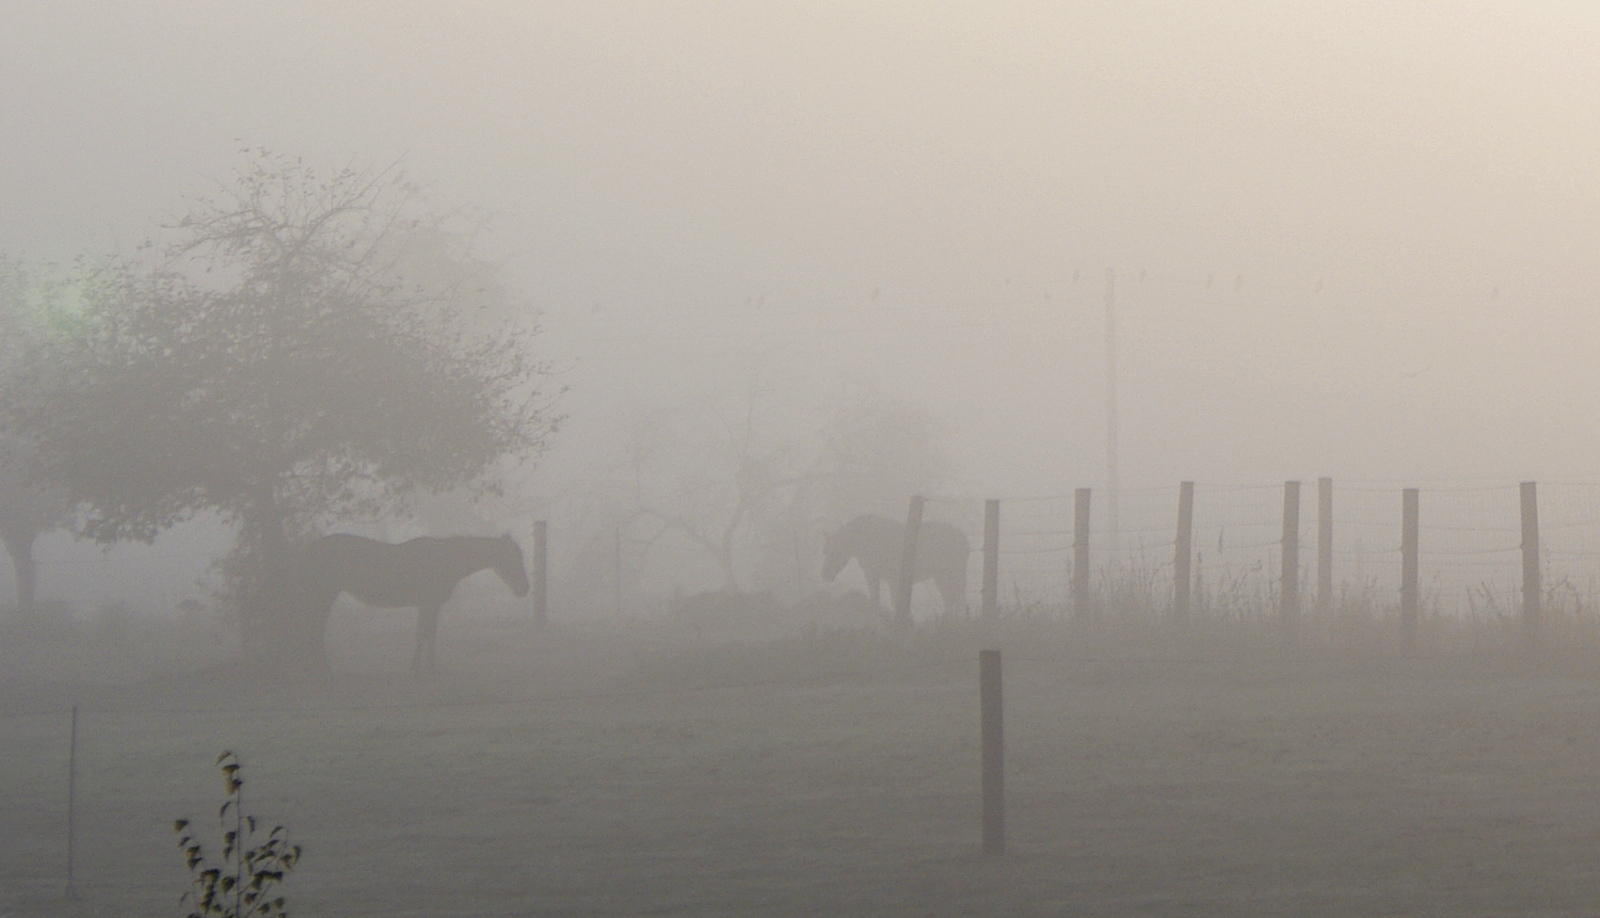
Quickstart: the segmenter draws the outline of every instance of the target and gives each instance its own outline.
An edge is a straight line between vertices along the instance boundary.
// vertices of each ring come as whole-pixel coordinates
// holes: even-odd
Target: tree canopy
[[[233,183],[222,183],[168,228],[169,241],[145,246],[142,258],[101,264],[86,274],[85,300],[77,331],[38,350],[31,374],[33,395],[16,409],[85,510],[81,533],[98,541],[145,540],[202,511],[215,511],[241,523],[241,547],[262,553],[269,578],[291,542],[328,521],[391,510],[419,491],[464,486],[493,492],[501,468],[539,454],[557,424],[546,366],[534,356],[535,315],[508,302],[491,266],[472,257],[470,234],[454,229],[457,214],[433,210],[397,169],[345,169],[324,175],[299,159],[253,150]]]

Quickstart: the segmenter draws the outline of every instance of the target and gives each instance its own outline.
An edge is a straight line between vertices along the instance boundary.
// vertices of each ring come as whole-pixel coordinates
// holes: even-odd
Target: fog
[[[97,2],[9,0],[0,24],[0,254],[67,263],[82,252],[124,255],[234,177],[244,149],[266,148],[327,169],[401,166],[437,206],[489,213],[479,250],[538,323],[565,424],[501,500],[476,509],[423,502],[418,518],[345,521],[371,536],[514,531],[551,519],[552,628],[487,573],[465,580],[441,624],[439,680],[408,680],[414,619],[344,601],[326,628],[333,683],[284,686],[269,718],[248,678],[229,682],[239,640],[214,612],[215,568],[235,534],[209,516],[144,545],[101,550],[57,531],[39,539],[40,593],[86,627],[8,630],[0,709],[6,760],[0,909],[60,906],[53,845],[60,710],[86,705],[89,904],[170,902],[172,851],[147,842],[148,811],[211,806],[178,790],[174,755],[245,743],[269,790],[252,799],[312,838],[311,913],[354,901],[356,914],[472,900],[497,914],[706,906],[707,913],[941,913],[941,909],[1027,914],[1066,900],[1114,913],[1270,914],[1286,899],[1321,914],[1576,911],[1600,896],[1589,869],[1571,866],[1600,810],[1583,770],[1600,744],[1592,681],[1600,530],[1595,334],[1600,328],[1600,8],[1575,2],[873,3]],[[866,611],[855,569],[813,608],[820,533],[853,510],[809,505],[784,544],[743,545],[731,585],[708,547],[620,529],[649,499],[714,531],[744,459],[812,448],[846,409],[889,405],[935,430],[930,518],[958,522],[977,548],[982,498],[1006,498],[1008,616],[979,622],[917,606],[915,633]],[[1113,447],[1128,551],[1170,553],[1177,482],[1200,482],[1194,631],[1166,630],[1171,570],[1134,570],[1146,607],[1107,624],[1065,609],[1072,490],[1111,485]],[[1306,618],[1296,645],[1275,628],[1281,483],[1327,476],[1340,484],[1339,574],[1343,617]],[[975,854],[972,649],[1007,652],[1018,860],[1003,883]],[[1523,577],[1516,482],[1537,480],[1545,498],[1549,667],[1510,653]],[[1397,660],[1398,488],[1428,484],[1428,533],[1420,662]],[[684,598],[728,585],[779,595],[728,610]],[[409,828],[375,856],[369,821]],[[899,490],[863,497],[861,510],[904,511]],[[1308,577],[1313,497],[1300,511]]]
[[[639,418],[736,389],[759,367],[796,424],[838,402],[842,385],[920,404],[945,425],[950,497],[1042,495],[1107,484],[1106,273],[1115,270],[1119,482],[1126,487],[1318,477],[1392,482],[1590,478],[1598,436],[1581,420],[1598,372],[1586,349],[1596,277],[1596,34],[1600,16],[1578,4],[1479,6],[1234,4],[1176,10],[1163,5],[863,4],[775,11],[763,3],[640,8],[629,4],[284,4],[259,12],[199,3],[103,4],[69,10],[30,2],[9,7],[4,41],[3,251],[63,260],[82,249],[125,252],[239,166],[238,148],[260,144],[331,166],[400,163],[445,206],[467,203],[497,214],[485,245],[545,324],[540,346],[561,371],[569,423],[526,486],[530,504],[549,502],[622,449]]]
[[[4,12],[0,251],[63,260],[82,250],[126,252],[238,168],[240,146],[265,146],[329,166],[399,163],[444,206],[473,205],[497,215],[483,246],[542,319],[544,354],[560,371],[569,423],[526,486],[531,505],[551,501],[620,449],[639,418],[734,389],[764,371],[794,419],[828,411],[846,386],[921,405],[945,426],[950,497],[1042,495],[1107,484],[1107,270],[1115,271],[1119,484],[1261,483],[1326,475],[1348,481],[1590,479],[1600,436],[1582,420],[1599,372],[1587,349],[1596,288],[1600,62],[1591,54],[1600,16],[1582,4],[1462,5],[1387,4],[844,4],[774,10],[770,5],[287,3],[257,10],[200,3],[57,5],[13,3]]]
[[[715,380],[715,360],[785,341],[825,378],[842,371],[923,401],[950,424],[972,494],[1051,492],[1104,482],[1104,271],[1117,269],[1123,483],[1233,479],[1588,476],[1596,436],[1571,421],[1597,372],[1583,350],[1596,269],[1596,14],[1583,5],[1325,5],[869,4],[778,10],[765,3],[642,8],[631,4],[283,4],[256,11],[203,3],[99,4],[69,10],[30,2],[8,7],[4,43],[4,250],[42,256],[131,246],[236,164],[241,141],[336,165],[401,162],[442,200],[499,212],[491,244],[545,321],[549,355],[570,362],[569,433],[550,460],[551,473],[605,440],[637,402]]]

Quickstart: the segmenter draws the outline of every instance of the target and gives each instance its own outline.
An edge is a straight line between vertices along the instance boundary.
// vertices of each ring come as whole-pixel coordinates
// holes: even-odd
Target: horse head
[[[524,565],[523,553],[520,547],[510,534],[504,534],[498,541],[496,557],[491,566],[496,573],[518,598],[525,597],[531,589]]]

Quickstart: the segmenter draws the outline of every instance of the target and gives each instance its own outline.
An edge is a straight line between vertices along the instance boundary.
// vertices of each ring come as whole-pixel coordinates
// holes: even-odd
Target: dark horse
[[[527,596],[529,585],[521,549],[511,537],[421,537],[395,545],[350,534],[333,534],[313,541],[305,548],[297,578],[305,612],[319,651],[331,609],[340,593],[347,593],[366,605],[387,608],[417,608],[418,614],[413,670],[420,673],[426,656],[427,669],[434,670],[434,649],[439,611],[461,580],[484,569],[492,569],[517,597]]]
[[[888,579],[898,608],[900,571],[906,526],[891,519],[862,514],[825,539],[822,575],[826,581],[832,582],[852,557],[859,563],[867,581],[872,601],[879,604],[881,582]],[[966,536],[956,526],[936,521],[924,521],[919,529],[913,581],[932,580],[940,595],[944,612],[965,612],[967,566],[970,549]]]

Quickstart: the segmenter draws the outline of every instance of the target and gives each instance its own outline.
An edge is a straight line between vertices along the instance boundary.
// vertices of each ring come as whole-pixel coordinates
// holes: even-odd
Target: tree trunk
[[[8,532],[0,536],[14,565],[18,612],[21,616],[32,618],[35,611],[36,587],[36,567],[32,550],[36,536],[32,533]]]
[[[252,636],[263,651],[269,664],[276,668],[321,670],[327,665],[323,653],[323,618],[314,610],[304,608],[295,588],[293,549],[287,536],[274,482],[270,480],[256,488],[256,496],[245,524],[259,566],[250,601],[243,606],[246,634]]]

